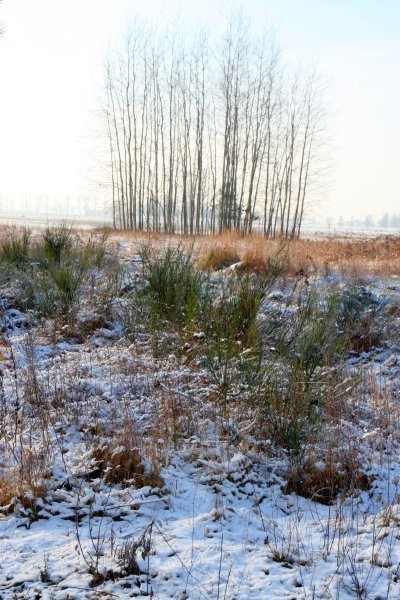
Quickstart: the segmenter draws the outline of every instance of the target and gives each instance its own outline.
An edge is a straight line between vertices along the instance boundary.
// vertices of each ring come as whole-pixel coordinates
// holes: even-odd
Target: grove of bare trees
[[[185,26],[164,31],[136,23],[122,41],[109,54],[106,67],[106,102],[104,110],[107,143],[106,180],[111,197],[114,226],[125,229],[179,232],[186,234],[219,233],[228,230],[250,233],[256,229],[269,237],[279,236],[293,238],[299,236],[309,195],[317,173],[320,142],[324,121],[319,84],[314,71],[294,73],[287,68],[269,36],[254,36],[243,18],[236,15],[230,19],[222,38],[217,40],[206,32],[186,33]]]

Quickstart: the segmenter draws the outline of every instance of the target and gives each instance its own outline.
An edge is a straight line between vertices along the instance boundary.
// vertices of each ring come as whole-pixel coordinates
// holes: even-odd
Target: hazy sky
[[[0,19],[7,30],[0,41],[0,193],[43,192],[52,195],[93,195],[93,160],[95,156],[95,118],[99,105],[102,87],[102,67],[108,44],[121,30],[129,16],[137,14],[156,19],[161,23],[175,19],[178,12],[188,25],[199,21],[217,28],[232,4],[223,0],[142,0],[4,0],[0,5]],[[321,194],[321,212],[328,215],[400,213],[400,194],[398,180],[400,169],[400,0],[246,0],[243,4],[246,13],[256,24],[264,23],[276,32],[276,38],[288,64],[316,64],[329,88],[327,96],[331,115],[329,127],[332,150],[329,184]]]

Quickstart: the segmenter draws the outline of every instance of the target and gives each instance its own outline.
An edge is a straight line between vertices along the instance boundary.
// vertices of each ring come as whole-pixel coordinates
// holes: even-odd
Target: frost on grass
[[[68,298],[52,281],[52,305],[37,304],[49,264],[56,270],[61,264],[83,260],[85,243],[60,232],[33,243],[34,256],[27,249],[14,265],[21,277],[31,277],[30,305],[7,274],[10,254],[2,255],[0,433],[0,593],[2,598],[64,598],[135,597],[206,599],[327,598],[400,598],[400,457],[399,412],[400,341],[399,284],[376,278],[361,286],[343,277],[318,276],[305,280],[301,275],[255,279],[254,273],[197,275],[194,265],[185,263],[190,285],[179,279],[181,297],[158,290],[155,299],[151,295],[150,262],[142,269],[139,254],[118,256],[110,242],[100,257],[94,240],[83,278]],[[173,261],[182,249],[168,256],[170,278],[184,277]],[[151,277],[164,277],[159,262]],[[38,263],[38,254],[48,262]]]

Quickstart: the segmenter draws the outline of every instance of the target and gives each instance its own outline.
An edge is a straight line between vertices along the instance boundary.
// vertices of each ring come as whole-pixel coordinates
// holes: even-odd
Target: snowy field
[[[225,346],[210,367],[206,314],[192,331],[153,324],[143,303],[146,280],[136,242],[127,240],[107,249],[102,263],[89,267],[76,295],[63,311],[38,317],[36,306],[19,300],[27,285],[7,276],[9,265],[2,263],[0,363],[2,382],[0,393],[0,599],[142,598],[192,600],[399,599],[400,591],[400,281],[399,275],[349,277],[336,272],[278,275],[268,285],[256,317],[257,335],[269,341],[254,372],[239,375],[253,348],[245,348],[221,366]],[[299,370],[297,338],[304,335],[298,317],[311,296],[324,308],[328,298],[353,298],[357,292],[356,311],[364,311],[360,331],[328,362],[322,357],[331,340],[315,333],[313,352],[323,352],[304,385],[311,387],[307,412],[294,392],[279,404],[290,364]],[[237,276],[234,265],[209,274],[210,285],[223,296],[225,281]],[[290,338],[284,360],[278,343]],[[325,319],[327,312],[310,313],[308,319]],[[268,386],[260,374],[268,373]]]

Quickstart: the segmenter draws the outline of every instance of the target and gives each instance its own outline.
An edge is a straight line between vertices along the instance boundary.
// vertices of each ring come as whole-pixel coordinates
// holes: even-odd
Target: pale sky
[[[95,118],[102,92],[102,67],[108,44],[123,28],[130,15],[138,15],[164,23],[178,16],[189,25],[200,22],[217,28],[233,3],[223,0],[144,0],[4,0],[0,5],[0,19],[6,30],[0,41],[0,193],[18,195],[25,192],[78,196],[94,195],[92,164],[96,155]],[[276,39],[288,64],[315,64],[328,86],[327,99],[331,117],[328,124],[331,148],[329,184],[321,192],[320,215],[332,217],[366,214],[400,213],[400,194],[398,180],[400,165],[400,0],[247,0],[241,4],[253,23],[270,27],[276,32]]]

